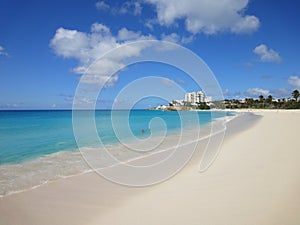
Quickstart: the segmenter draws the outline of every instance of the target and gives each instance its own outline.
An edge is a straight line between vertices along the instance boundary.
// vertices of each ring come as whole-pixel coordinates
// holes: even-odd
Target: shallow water
[[[193,112],[194,116],[189,112],[182,112],[180,116],[177,112],[148,111],[144,110],[131,111],[129,118],[125,117],[126,112],[120,111],[113,115],[118,117],[117,121],[128,121],[131,133],[134,134],[125,133],[120,142],[111,124],[111,111],[96,111],[95,116],[97,128],[102,144],[97,143],[93,143],[89,146],[81,147],[79,152],[73,135],[72,124],[72,111],[22,111],[0,112],[0,154],[1,158],[0,175],[0,197],[21,191],[32,189],[50,181],[92,171],[82,156],[83,155],[89,160],[93,160],[97,162],[97,167],[103,167],[110,166],[116,162],[109,159],[103,152],[107,151],[119,162],[132,161],[137,158],[164,151],[172,151],[174,147],[206,137],[211,134],[211,121],[223,117],[228,114],[215,112],[213,116],[211,112]],[[84,110],[80,115],[85,118]],[[195,113],[199,119],[195,122]],[[116,129],[123,130],[122,126]],[[144,132],[140,131],[144,128]]]

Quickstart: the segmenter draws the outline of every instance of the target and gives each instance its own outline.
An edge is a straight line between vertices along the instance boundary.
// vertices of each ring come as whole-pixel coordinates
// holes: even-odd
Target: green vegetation
[[[276,100],[270,95],[266,98],[262,95],[261,95],[257,98],[259,99],[247,98],[243,101],[234,99],[230,100],[226,99],[225,102],[225,107],[229,109],[251,108],[254,109],[300,109],[300,102],[298,101],[299,95],[300,95],[298,90],[294,90],[292,93],[292,98],[287,98],[276,99]]]
[[[209,107],[206,102],[200,102],[198,103],[197,104],[197,109],[204,110],[209,110],[210,109],[210,105]]]
[[[193,105],[189,102],[184,102],[184,104],[183,108],[190,109],[194,109],[205,110],[209,110],[210,108],[210,106],[205,102],[199,102],[195,103],[198,105]]]

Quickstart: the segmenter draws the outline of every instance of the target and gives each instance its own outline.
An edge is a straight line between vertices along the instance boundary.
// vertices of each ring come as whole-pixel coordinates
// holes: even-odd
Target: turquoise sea
[[[0,111],[0,196],[11,192],[30,188],[32,186],[38,185],[54,178],[81,172],[85,170],[83,165],[74,136],[72,121],[72,110],[26,110],[22,111],[18,111]],[[211,111],[183,112],[167,111],[131,110],[127,118],[127,111],[119,111],[114,111],[113,115],[118,124],[118,126],[122,131],[122,126],[128,124],[131,132],[123,132],[122,138],[127,140],[142,139],[157,135],[162,135],[161,130],[165,128],[164,136],[170,136],[178,134],[182,131],[182,128],[190,128],[197,127],[208,124],[214,120],[226,116],[234,115],[232,113],[214,112],[212,117]],[[112,111],[108,110],[97,110],[94,115],[97,133],[103,144],[111,147],[120,144],[112,125]],[[79,111],[80,118],[84,121],[91,111]],[[90,142],[85,147],[92,147],[96,143]],[[153,119],[158,119],[162,120],[157,123],[153,123]],[[198,118],[195,122],[195,114]],[[81,162],[77,164],[74,162]],[[161,121],[163,121],[163,127]]]
[[[72,121],[72,111],[45,111],[47,110],[39,111],[36,110],[32,111],[0,111],[0,164],[17,163],[45,155],[61,151],[68,151],[77,150],[77,145],[73,134]],[[133,134],[139,138],[145,138],[150,134],[148,129],[150,120],[156,117],[163,119],[167,127],[167,135],[174,133],[181,128],[181,122],[178,113],[174,111],[160,111],[138,110],[132,110],[130,113],[129,124]],[[108,144],[119,143],[111,124],[111,111],[107,110],[95,111],[95,117],[97,129],[101,139],[104,144]],[[200,125],[211,122],[211,113],[208,111],[198,111]],[[125,111],[119,111],[118,116],[125,116]],[[185,119],[188,120],[190,112],[185,112]],[[195,125],[191,119],[190,126]],[[218,115],[223,117],[223,112]],[[86,113],[82,111],[83,117]]]

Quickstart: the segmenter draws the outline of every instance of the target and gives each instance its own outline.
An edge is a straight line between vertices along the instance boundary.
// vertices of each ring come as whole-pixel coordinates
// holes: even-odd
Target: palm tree
[[[252,98],[246,98],[245,101],[248,106],[248,107],[252,108],[252,107],[254,103],[254,99]]]
[[[294,90],[292,93],[292,95],[295,99],[297,103],[298,99],[299,95],[300,95],[298,90]]]
[[[263,95],[260,95],[259,98],[259,100],[261,103],[265,100]]]
[[[273,99],[272,95],[269,95],[266,100],[267,102],[267,103],[271,104],[273,100]]]

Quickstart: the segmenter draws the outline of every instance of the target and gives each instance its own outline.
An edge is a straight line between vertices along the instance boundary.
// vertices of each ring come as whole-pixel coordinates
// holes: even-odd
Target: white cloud
[[[97,1],[95,5],[98,10],[106,10],[110,8],[108,4],[107,4],[103,1],[98,1],[98,3]]]
[[[163,41],[167,41],[176,43],[180,42],[180,37],[179,35],[175,33],[170,33],[172,34],[167,35],[163,33],[161,37],[162,42]]]
[[[0,57],[1,55],[8,56],[8,53],[6,53],[4,47],[0,46]]]
[[[286,97],[291,95],[291,91],[284,88],[279,88],[274,90],[273,89],[272,94],[273,96],[279,98]]]
[[[297,88],[300,88],[300,78],[297,76],[290,76],[288,79],[288,83],[293,86]]]
[[[122,14],[132,14],[138,16],[136,15],[141,15],[143,7],[142,9],[142,7],[141,3],[137,1],[128,1],[124,3],[118,11],[118,9],[114,9],[114,11],[119,13]]]
[[[225,89],[224,91],[223,89],[223,95],[230,95],[230,93],[229,89]]]
[[[78,98],[74,98],[74,103],[78,105],[84,105],[95,104],[96,100],[94,100],[84,97],[80,98],[76,97]]]
[[[106,86],[112,86],[118,79],[118,75],[114,73],[114,72],[123,68],[122,60],[126,58],[139,55],[141,50],[145,47],[145,44],[135,45],[134,47],[125,45],[131,41],[153,39],[153,36],[145,36],[138,32],[129,31],[125,28],[120,29],[117,36],[112,35],[109,28],[102,24],[96,23],[91,26],[91,32],[86,33],[75,30],[71,30],[63,28],[59,28],[50,42],[50,46],[58,56],[61,56],[65,58],[73,58],[78,60],[78,66],[72,69],[73,73],[85,74],[84,78],[81,82],[97,84],[106,84]],[[94,61],[109,51],[124,44],[127,51],[118,52],[111,55],[110,59],[101,60],[89,67]]]
[[[149,19],[145,22],[145,26],[151,30],[152,32],[154,29],[154,25],[158,23],[158,20],[156,19]]]
[[[171,87],[175,85],[175,82],[174,81],[167,78],[160,78],[161,83],[167,86]]]
[[[103,1],[97,1],[95,5],[98,10],[110,10],[110,12],[114,15],[131,14],[136,16],[141,15],[143,7],[142,6],[141,2],[139,1],[129,0],[131,1],[124,1],[123,3],[115,5],[109,5]]]
[[[207,0],[187,0],[183,1],[173,0],[143,0],[146,2],[155,5],[157,16],[157,21],[160,25],[169,26],[176,24],[176,21],[181,19],[185,21],[185,26],[186,30],[194,34],[199,33],[214,34],[220,31],[229,31],[235,33],[249,33],[258,29],[259,25],[259,19],[252,15],[245,15],[243,14],[248,4],[248,0],[223,0],[219,1]]]
[[[266,45],[262,44],[258,46],[252,51],[256,54],[259,55],[260,59],[260,61],[265,62],[281,62],[281,58],[278,52],[274,51],[273,49],[269,49]]]
[[[194,36],[192,35],[188,37],[182,37],[176,33],[172,32],[174,33],[168,34],[163,33],[161,36],[161,40],[164,41],[168,41],[170,42],[186,44],[192,42],[194,40]]]
[[[234,99],[240,99],[242,97],[242,93],[239,91],[237,91],[233,92],[228,89],[224,89],[226,90],[223,90],[223,94],[225,98]]]
[[[89,44],[89,38],[87,34],[74,30],[70,30],[62,28],[58,28],[60,29],[57,29],[56,33],[53,39],[51,40],[50,45],[53,49],[57,55],[62,56],[66,58],[84,58],[84,49],[87,49]]]
[[[134,2],[134,15],[140,15],[142,12],[142,7],[140,3],[138,2]]]
[[[261,95],[265,96],[270,95],[270,91],[268,90],[263,89],[259,88],[251,88],[245,91],[245,95],[249,97],[257,97]]]
[[[0,103],[0,109],[13,109],[22,107],[23,103],[18,103],[20,104],[14,103]]]
[[[254,31],[259,27],[259,23],[260,23],[258,18],[254,16],[246,16],[242,18],[233,26],[232,25],[231,31],[235,33],[250,33]]]
[[[121,28],[123,29],[119,30],[118,35],[118,40],[125,41],[130,40],[134,40],[139,39],[140,36],[141,38],[141,32],[137,32],[129,31],[129,30],[125,28]]]
[[[104,35],[110,35],[110,29],[104,25],[103,24],[96,23],[92,24],[91,29],[91,31],[94,33],[98,32]]]
[[[195,38],[194,35],[190,35],[189,37],[182,37],[181,42],[181,43],[186,44],[190,43],[195,40],[193,39]]]
[[[95,104],[97,100],[96,99],[92,99],[88,97],[84,96],[76,96],[68,95],[64,97],[65,101],[72,101],[76,103],[78,105],[84,105]],[[54,103],[53,106],[54,104],[56,108],[56,106]]]
[[[261,95],[262,95],[266,98],[268,95],[272,95],[273,97],[280,98],[286,97],[290,96],[292,91],[284,88],[279,88],[271,90],[267,90],[258,88],[250,88],[244,92],[244,95],[247,97],[252,97],[257,98]]]

